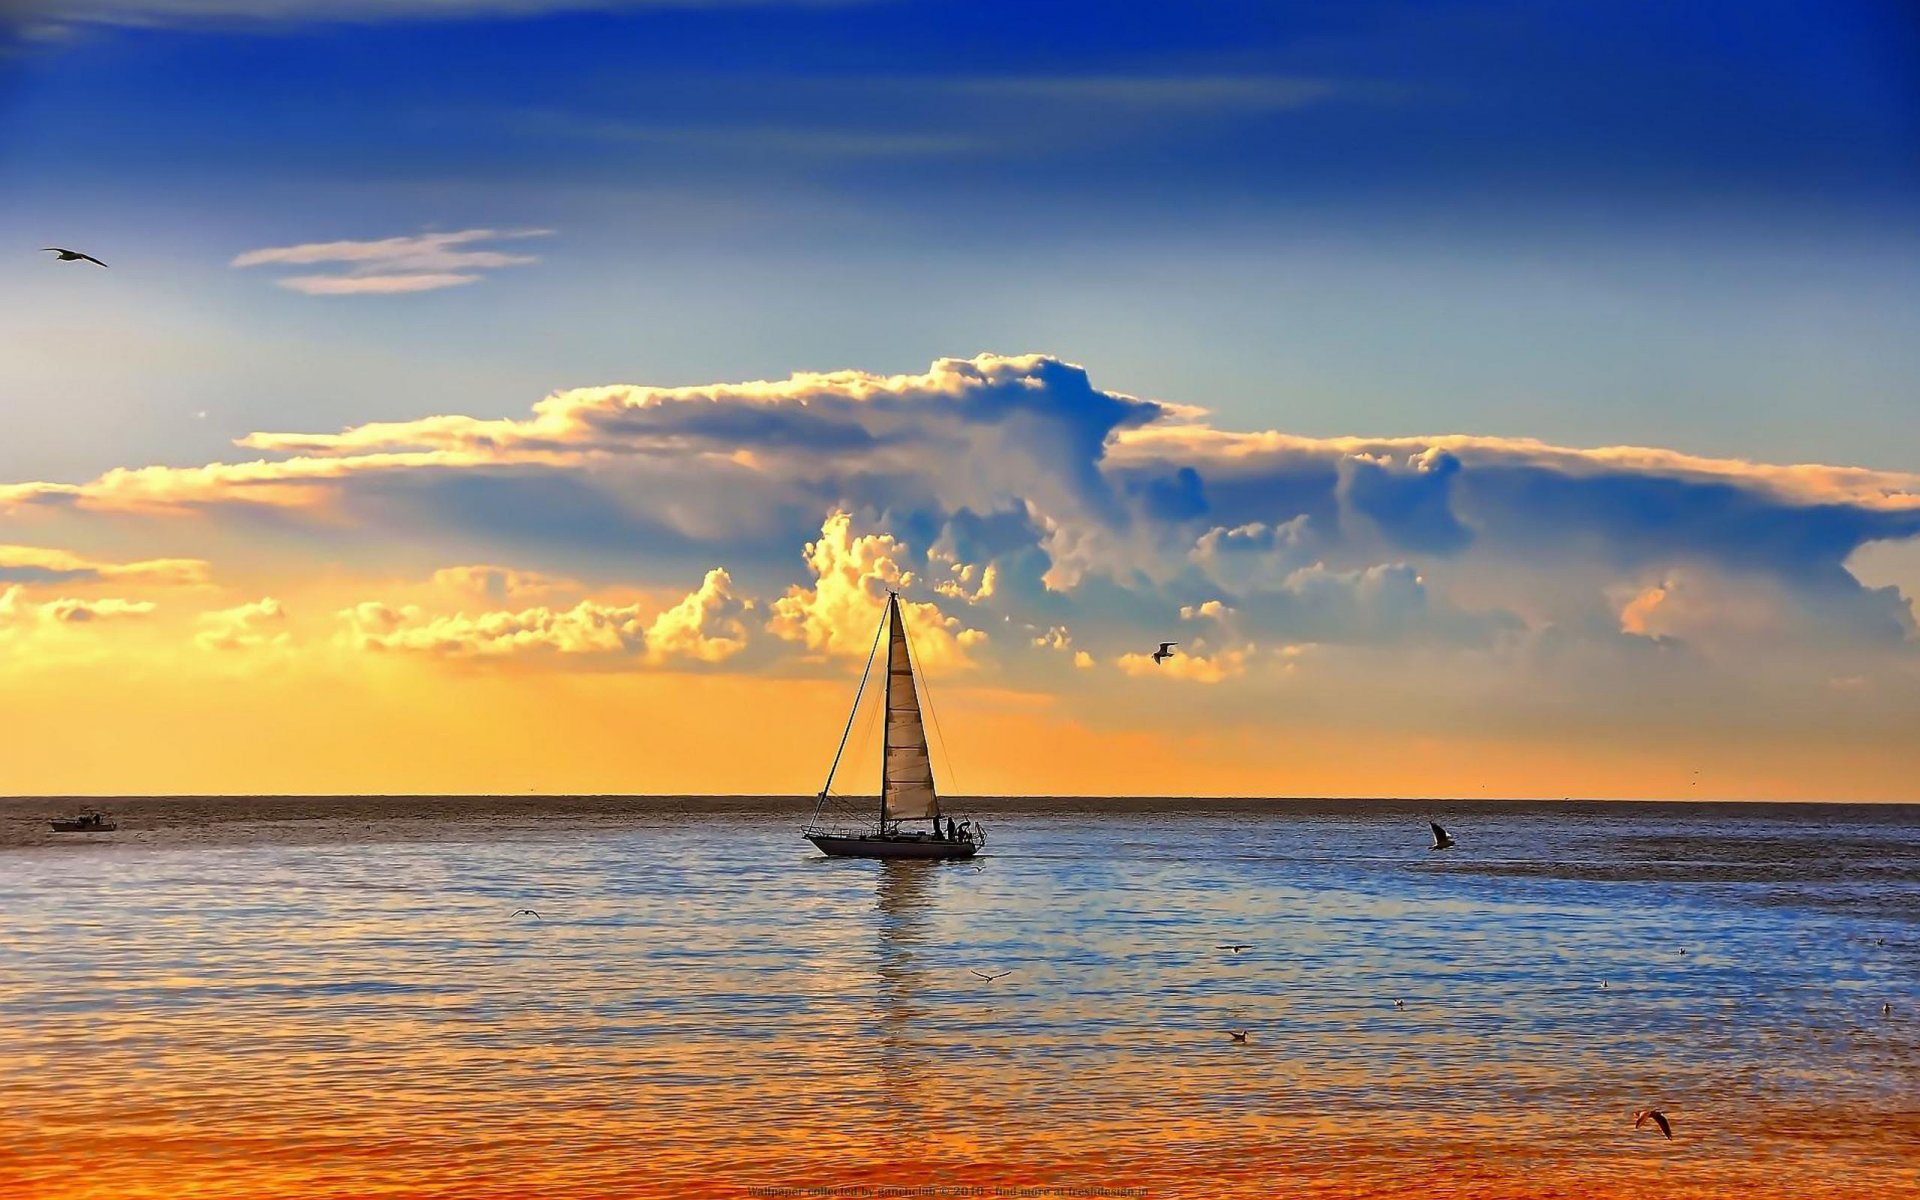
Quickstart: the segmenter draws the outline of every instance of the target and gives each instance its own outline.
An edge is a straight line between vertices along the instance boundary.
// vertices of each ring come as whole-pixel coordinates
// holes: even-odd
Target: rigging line
[[[919,690],[924,696],[924,707],[933,717],[934,729],[939,738],[941,754],[954,788],[958,793],[957,773],[953,768],[944,733],[940,726],[937,709],[934,705],[929,681],[923,670],[915,672],[914,677],[919,685]],[[903,640],[907,645],[911,669],[917,661],[914,657],[906,623],[903,617],[901,624]]]
[[[860,701],[866,685],[882,631],[886,628],[886,620],[884,614],[875,635],[856,695],[853,709],[850,711],[848,721],[821,793],[823,798],[831,788],[832,782],[852,729],[855,717],[859,710]]]
[[[869,735],[875,725],[877,716],[883,705],[871,702],[865,705],[864,715],[860,716],[856,732],[860,733],[859,741],[864,748],[868,743]],[[834,795],[839,796],[849,795],[848,793],[836,791]],[[884,744],[880,750],[884,755]]]

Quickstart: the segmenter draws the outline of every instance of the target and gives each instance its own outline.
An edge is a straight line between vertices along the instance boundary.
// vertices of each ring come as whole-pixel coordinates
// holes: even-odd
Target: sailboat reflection
[[[877,951],[876,976],[879,987],[879,1067],[889,1103],[898,1106],[903,1114],[923,1108],[922,1086],[930,1065],[924,1040],[915,1038],[916,1029],[934,1020],[934,1010],[926,997],[931,985],[924,953],[930,942],[938,866],[926,861],[884,860],[877,863]]]

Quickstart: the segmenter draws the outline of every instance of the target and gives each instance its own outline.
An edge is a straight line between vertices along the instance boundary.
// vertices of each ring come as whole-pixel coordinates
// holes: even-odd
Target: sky
[[[0,566],[0,719],[11,732],[1,792],[784,792],[819,788],[888,586],[900,589],[940,720],[935,772],[956,792],[1919,800],[1920,382],[1920,20],[1905,3],[1335,2],[1151,6],[891,0],[0,0]],[[109,265],[55,262],[46,245],[84,249]]]

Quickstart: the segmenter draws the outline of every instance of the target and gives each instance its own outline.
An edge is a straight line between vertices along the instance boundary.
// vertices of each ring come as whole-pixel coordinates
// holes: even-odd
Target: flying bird
[[[993,981],[1012,973],[1012,970],[1004,971],[994,974],[985,973],[974,969],[969,969],[971,973],[984,980]]]
[[[1455,844],[1453,837],[1437,822],[1429,821],[1435,839],[1429,849],[1436,850],[1443,850],[1453,848]]]
[[[1227,950],[1237,954],[1239,952],[1245,949],[1250,948],[1250,944],[1222,944],[1216,946],[1216,949]]]
[[[1240,1043],[1246,1043],[1248,1038],[1249,1030],[1227,1030],[1233,1042]]]
[[[1180,644],[1176,642],[1160,642],[1158,648],[1151,657],[1156,665],[1165,659],[1173,657],[1172,647]]]
[[[1668,1120],[1662,1112],[1656,1109],[1636,1110],[1634,1117],[1634,1128],[1641,1128],[1649,1119],[1655,1123],[1668,1140],[1672,1140],[1671,1128]]]
[[[54,247],[46,247],[43,252],[55,252],[61,262],[82,261],[91,262],[104,268],[108,265],[87,254],[69,249]]]
[[[543,920],[544,918],[534,910],[523,908],[514,912],[511,916],[528,915],[532,915],[539,919]]]

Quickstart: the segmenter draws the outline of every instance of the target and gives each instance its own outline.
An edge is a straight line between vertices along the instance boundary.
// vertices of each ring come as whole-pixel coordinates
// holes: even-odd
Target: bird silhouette
[[[1249,1030],[1227,1030],[1233,1042],[1240,1043],[1246,1043],[1248,1039]]]
[[[1430,820],[1430,825],[1435,839],[1429,849],[1436,850],[1443,850],[1452,848],[1456,845],[1453,838],[1439,823]]]
[[[528,915],[532,915],[539,919],[543,920],[544,918],[534,910],[523,908],[514,912],[511,916]]]
[[[66,262],[81,261],[90,262],[105,268],[106,264],[88,254],[68,249],[56,247],[43,248],[43,252],[54,252],[58,257],[58,261]]]
[[[1180,643],[1174,642],[1160,642],[1158,648],[1151,657],[1153,662],[1157,665],[1165,659],[1173,657],[1172,648]]]
[[[1222,944],[1216,946],[1216,949],[1227,950],[1237,954],[1244,949],[1250,948],[1250,944]]]
[[[996,974],[991,974],[972,969],[969,969],[971,973],[978,977],[988,981],[993,981],[1010,974],[1014,972],[1010,970],[1000,972]]]
[[[1665,1115],[1657,1109],[1636,1110],[1634,1117],[1634,1126],[1637,1130],[1650,1120],[1655,1123],[1668,1140],[1672,1140],[1671,1126]]]

